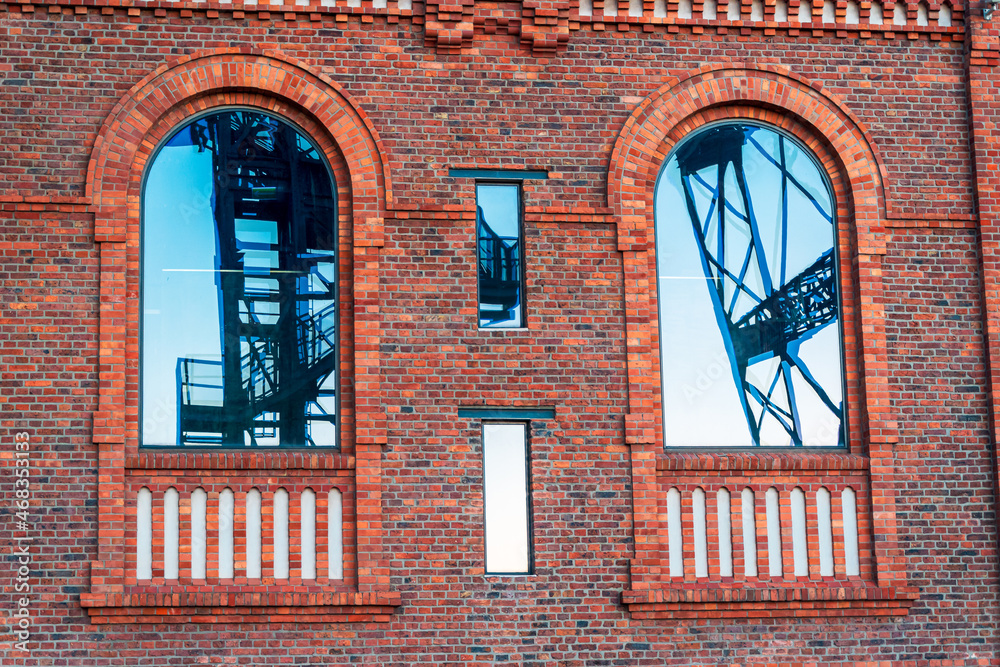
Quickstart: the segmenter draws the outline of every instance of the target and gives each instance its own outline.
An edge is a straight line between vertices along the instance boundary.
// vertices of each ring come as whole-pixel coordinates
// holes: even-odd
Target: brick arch
[[[874,228],[879,228],[887,212],[884,191],[887,173],[870,135],[859,120],[838,98],[800,76],[778,66],[751,66],[737,63],[704,66],[666,84],[643,100],[626,122],[613,149],[608,172],[608,205],[615,213],[620,227],[619,238],[623,246],[648,243],[647,232],[652,230],[653,196],[657,177],[667,155],[675,142],[693,128],[709,119],[713,111],[723,111],[737,106],[775,112],[768,121],[783,127],[804,141],[828,168],[832,166],[823,153],[833,158],[837,168],[830,177],[843,177],[849,185],[844,193],[849,196],[853,207],[852,220],[859,236]]]
[[[284,107],[308,117],[323,129],[344,159],[349,175],[353,220],[370,232],[379,232],[385,211],[392,204],[392,186],[381,140],[370,120],[339,84],[283,53],[271,50],[220,49],[188,55],[169,61],[141,80],[118,102],[103,124],[95,141],[87,171],[86,192],[97,219],[97,234],[120,238],[124,233],[126,219],[138,213],[128,197],[138,195],[143,170],[135,167],[153,151],[157,139],[149,134],[171,112],[204,96],[239,92],[252,94],[257,102],[250,105],[279,110]],[[313,137],[322,143],[323,137]]]

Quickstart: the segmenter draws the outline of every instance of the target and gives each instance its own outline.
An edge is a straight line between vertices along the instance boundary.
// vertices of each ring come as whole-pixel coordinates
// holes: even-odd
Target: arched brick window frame
[[[216,620],[387,620],[400,597],[388,589],[389,571],[381,544],[381,451],[386,442],[384,415],[379,412],[379,348],[378,291],[384,212],[392,204],[392,188],[381,142],[369,119],[338,84],[279,52],[227,49],[181,57],[162,66],[134,86],[113,109],[97,136],[88,169],[86,193],[91,202],[101,259],[99,403],[93,418],[93,439],[99,450],[98,491],[99,540],[98,559],[91,566],[91,589],[80,596],[95,622],[176,622],[212,618]],[[337,191],[340,276],[342,421],[339,451],[141,451],[138,445],[139,242],[142,180],[145,168],[159,143],[186,120],[209,109],[235,106],[258,109],[296,124],[312,138],[331,165]],[[290,491],[289,530],[297,529],[297,491],[312,490],[317,500],[316,516],[319,524],[326,489],[343,493],[343,580],[295,578],[297,562],[292,556],[290,579],[275,581],[263,559],[263,582],[219,580],[210,563],[206,580],[192,580],[184,565],[187,537],[182,529],[180,579],[165,581],[154,565],[153,580],[136,581],[136,496],[140,488],[151,488],[154,496],[172,486],[181,490],[200,487],[208,492],[209,510],[217,506],[220,491],[258,489],[266,499],[280,487]],[[209,561],[218,527],[208,526]]]
[[[635,617],[656,618],[702,609],[733,616],[746,616],[746,603],[764,604],[768,615],[904,614],[917,594],[908,586],[896,534],[892,446],[898,439],[889,401],[881,266],[885,248],[884,231],[886,174],[872,139],[844,104],[818,86],[782,68],[731,64],[705,66],[663,86],[639,104],[620,132],[609,165],[608,200],[618,226],[618,248],[624,254],[627,327],[628,411],[624,422],[632,467],[635,556],[631,563],[631,585],[622,598]],[[849,441],[848,451],[665,451],[661,414],[654,227],[654,194],[657,178],[673,146],[709,122],[744,119],[779,127],[814,152],[831,180],[837,210]],[[784,564],[782,577],[723,576],[709,538],[709,576],[695,575],[691,499],[695,488],[709,493],[725,487],[732,501],[730,521],[740,516],[740,488],[758,489],[754,503],[757,518],[767,514],[763,490],[773,487],[781,493],[780,528]],[[858,496],[859,573],[843,572],[844,544],[835,547],[839,571],[833,576],[821,576],[816,565],[816,509],[808,511],[809,577],[794,576],[788,495],[796,487],[807,493],[851,488]],[[682,574],[670,570],[667,495],[673,488],[681,491]],[[760,541],[766,537],[759,518],[756,529],[758,567],[767,554]],[[705,529],[710,537],[719,531],[710,510]],[[733,526],[734,562],[739,563],[734,540],[742,538],[742,527]]]

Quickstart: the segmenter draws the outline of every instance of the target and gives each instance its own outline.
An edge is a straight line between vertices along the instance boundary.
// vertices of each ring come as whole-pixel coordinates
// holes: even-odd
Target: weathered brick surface
[[[907,474],[897,501],[901,531],[910,538],[904,551],[911,582],[926,591],[914,612],[932,615],[937,626],[923,638],[929,656],[945,657],[944,644],[965,645],[970,652],[985,652],[995,637],[997,600],[995,577],[996,541],[989,434],[979,271],[975,232],[968,230],[943,233],[916,230],[893,233],[886,259],[886,284],[889,319],[887,333],[894,387],[893,395],[902,435],[895,455]]]
[[[3,665],[444,664],[630,665],[635,664],[996,664],[1000,659],[995,458],[991,456],[989,323],[996,313],[995,235],[996,98],[993,32],[979,31],[968,49],[945,32],[885,33],[638,28],[569,21],[563,3],[534,3],[524,22],[520,6],[434,4],[434,16],[384,16],[198,10],[0,5],[0,289],[6,297],[0,307],[0,462],[0,604],[5,616],[16,608],[13,433],[30,431],[32,458],[32,654],[17,651],[4,635],[0,658]],[[112,598],[126,581],[129,558],[114,530],[130,531],[127,469],[158,470],[157,485],[202,475],[216,492],[235,474],[224,459],[145,459],[135,451],[138,181],[153,144],[178,120],[202,107],[229,103],[259,106],[287,115],[311,132],[333,162],[341,194],[345,335],[345,445],[342,457],[241,460],[256,475],[340,476],[358,501],[348,500],[346,592],[333,604],[282,597],[263,613],[273,621],[303,616],[309,623],[246,622],[211,614],[213,589],[186,606],[145,607],[179,622],[142,626],[125,622],[133,610],[121,602],[103,618],[79,599],[98,588]],[[650,298],[648,187],[671,144],[694,126],[750,110],[810,142],[832,174],[841,215],[852,452],[869,459],[657,456],[655,300]],[[631,617],[621,594],[661,594],[659,477],[721,466],[752,470],[755,483],[799,484],[799,471],[843,468],[872,510],[862,584],[918,588],[910,612],[892,621],[872,613],[906,611],[901,602],[873,599],[848,619],[835,606],[737,602],[690,609],[669,620]],[[536,573],[529,577],[484,577],[479,421],[458,417],[458,407],[483,404],[555,408],[555,418],[533,421],[531,475]],[[470,180],[448,178],[449,167],[547,168],[551,179],[525,185],[528,331],[480,331],[476,324],[474,189]],[[974,227],[977,194],[985,244]],[[263,71],[285,78],[270,92]]]

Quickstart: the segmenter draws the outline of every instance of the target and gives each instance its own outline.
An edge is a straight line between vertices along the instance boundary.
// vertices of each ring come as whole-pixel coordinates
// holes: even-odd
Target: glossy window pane
[[[477,185],[477,241],[479,288],[479,315],[481,327],[515,328],[523,326],[522,291],[523,293],[520,205],[520,189],[518,185]]]
[[[485,542],[486,553],[485,568],[487,573],[511,574],[530,572],[530,546],[528,512],[527,447],[526,425],[522,424],[483,424]]]
[[[142,393],[142,445],[225,446],[337,446],[337,285],[335,200],[328,168],[316,147],[292,127],[265,114],[229,109],[188,123],[160,148],[147,174],[143,204],[141,389]]]
[[[656,190],[656,233],[665,442],[666,446],[837,446],[843,444],[843,391],[834,210],[830,189],[812,154],[778,131],[750,124],[728,124],[708,128],[681,142],[665,166]]]

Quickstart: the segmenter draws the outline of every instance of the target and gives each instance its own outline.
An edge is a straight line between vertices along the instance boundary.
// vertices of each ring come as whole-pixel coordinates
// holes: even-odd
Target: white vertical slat
[[[764,5],[763,0],[752,0],[750,18],[753,21],[760,21],[764,20]]]
[[[178,578],[179,574],[179,492],[173,487],[169,487],[164,495],[164,577],[169,580]]]
[[[629,0],[629,15],[633,17],[643,17],[643,0]]]
[[[893,19],[893,25],[907,25],[907,14],[904,2],[898,1],[894,4]]]
[[[617,16],[618,12],[618,0],[604,0],[604,16]]]
[[[949,4],[945,3],[942,3],[939,9],[938,18],[938,25],[941,27],[950,27],[952,24],[952,10]]]
[[[916,20],[917,26],[929,26],[929,10],[928,5],[924,2],[918,3]]]
[[[783,23],[788,22],[789,18],[788,11],[788,4],[787,0],[776,0],[774,17],[776,22]]]
[[[136,575],[138,580],[147,580],[152,578],[152,493],[148,488],[143,487],[138,491],[136,504],[137,512],[137,532]]]
[[[842,491],[842,516],[844,531],[845,573],[849,576],[855,576],[859,574],[859,563],[856,494],[849,486]]]
[[[740,21],[741,15],[740,0],[728,0],[727,9],[727,19],[733,21]]]
[[[707,20],[715,20],[717,17],[717,4],[716,0],[704,0],[703,7],[703,18]]]
[[[846,6],[845,15],[845,22],[848,24],[858,24],[860,20],[860,8],[858,3],[854,0],[849,0]]]
[[[328,579],[333,580],[343,579],[343,522],[342,495],[340,489],[332,489],[328,495],[328,519],[327,523],[328,537],[327,541],[328,547]]]
[[[769,573],[772,578],[781,578],[783,571],[781,534],[780,523],[779,494],[775,487],[769,487],[765,494],[768,551]]]
[[[756,520],[755,497],[752,489],[745,487],[741,493],[741,503],[744,573],[746,578],[758,577],[756,526]]]
[[[593,16],[593,4],[592,0],[580,0],[579,12],[581,16]]]
[[[234,577],[234,532],[235,496],[232,489],[226,488],[221,493],[219,499],[219,514],[218,521],[219,537],[218,560],[217,567],[219,579],[228,579]]]
[[[798,21],[801,23],[810,23],[812,20],[812,13],[811,0],[801,0],[798,10]]]
[[[720,488],[717,492],[716,500],[718,535],[718,546],[720,577],[733,577],[732,535],[731,516],[731,498],[728,489]]]
[[[792,530],[793,562],[795,576],[808,576],[809,572],[807,538],[806,502],[804,493],[801,488],[797,487],[791,491],[790,503]]]
[[[668,545],[669,559],[669,568],[670,576],[680,578],[684,577],[683,566],[682,535],[681,508],[681,499],[679,490],[675,486],[667,492]]]
[[[288,492],[283,488],[279,488],[274,495],[273,519],[274,559],[274,578],[279,579],[287,579],[289,575],[289,503]]]
[[[206,575],[207,531],[207,494],[203,488],[199,487],[192,492],[191,499],[191,578],[196,579],[204,579]]]
[[[246,496],[246,577],[252,579],[260,579],[262,572],[262,541],[261,508],[261,492],[256,489],[251,489]]]
[[[667,18],[667,5],[666,0],[654,0],[653,15],[654,18]]]
[[[693,541],[695,560],[695,577],[708,577],[708,569],[706,503],[706,495],[703,489],[695,488],[692,499],[693,525],[694,534]]]
[[[819,568],[821,576],[834,576],[834,564],[832,530],[831,500],[830,493],[826,488],[820,488],[817,492],[816,497],[819,556]]]
[[[306,489],[301,493],[300,510],[301,550],[300,558],[302,579],[316,579],[316,508],[315,493],[310,489]]]
[[[822,9],[822,23],[831,23],[831,24],[836,22],[836,3],[832,0],[825,0]]]
[[[876,0],[871,3],[869,15],[869,23],[873,25],[882,25],[884,20],[883,8],[881,3]]]
[[[693,5],[692,0],[679,0],[678,5],[677,17],[680,19],[691,19],[693,16]]]

